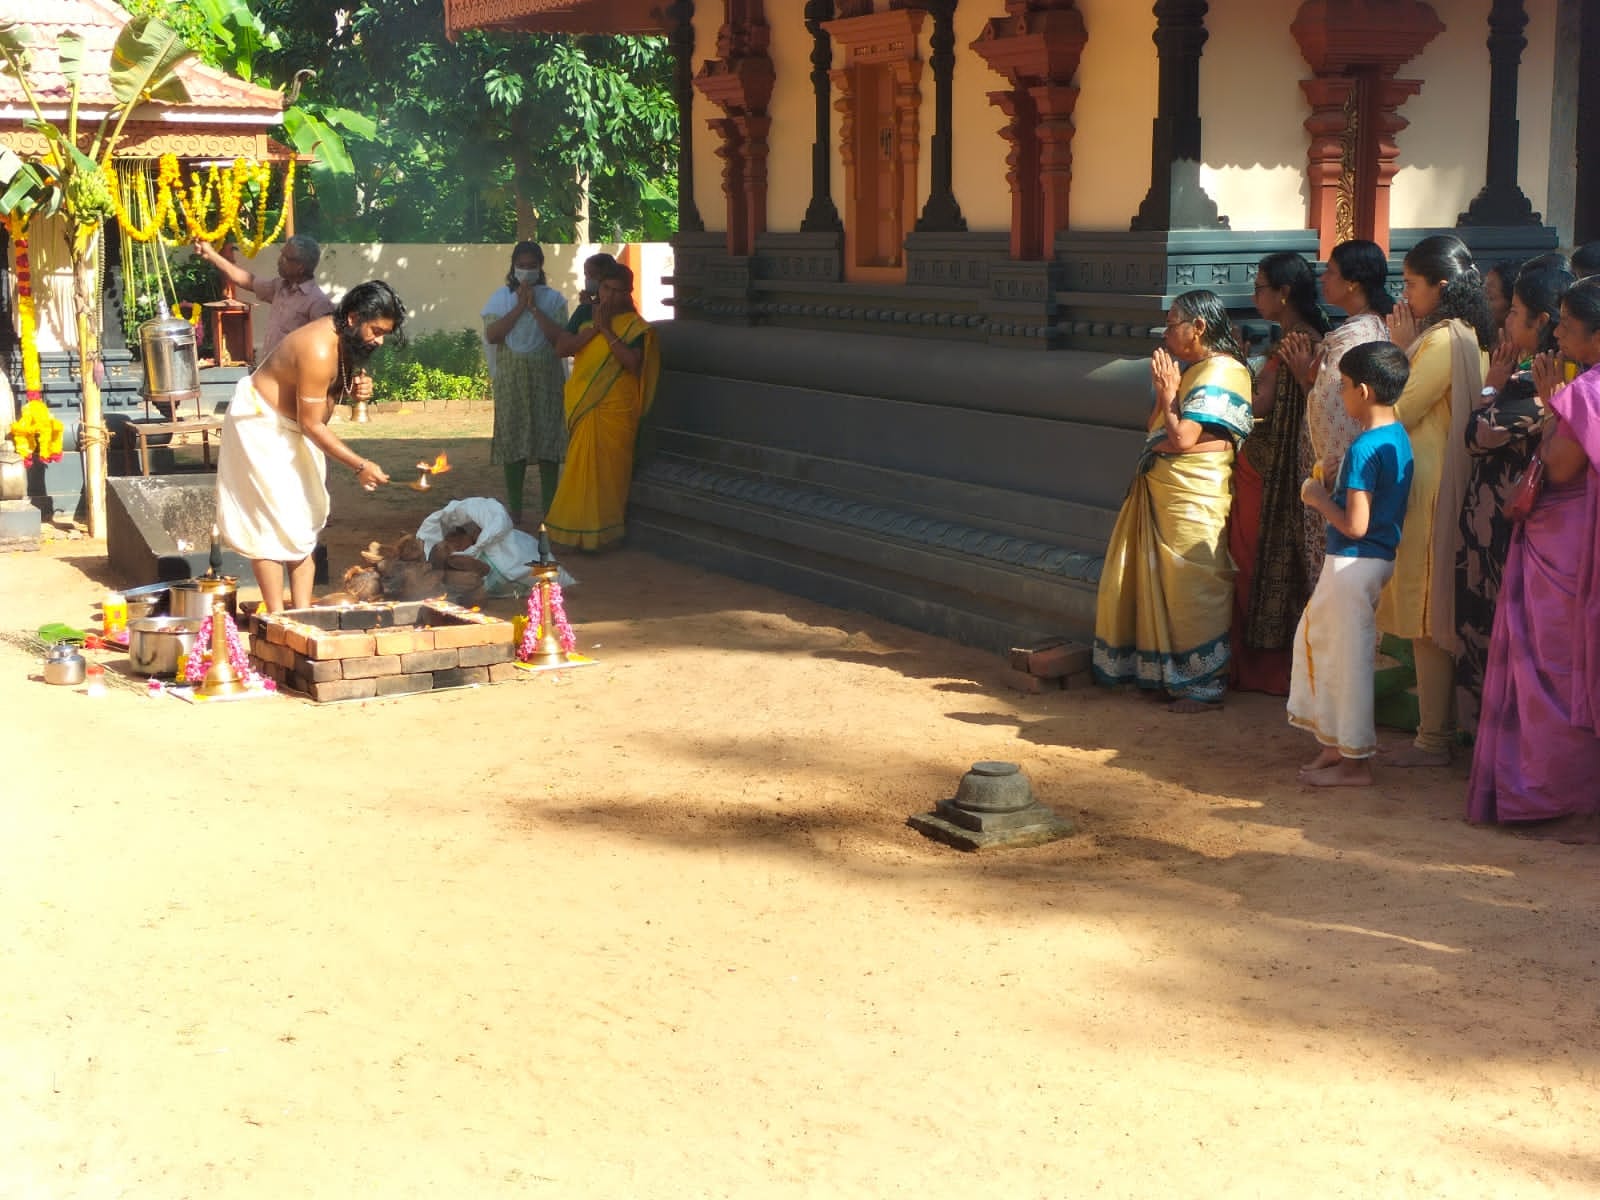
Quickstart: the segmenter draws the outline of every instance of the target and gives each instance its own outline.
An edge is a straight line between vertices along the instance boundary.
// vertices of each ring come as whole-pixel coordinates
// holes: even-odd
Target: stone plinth
[[[939,802],[933,812],[910,817],[907,824],[926,836],[963,850],[1036,845],[1066,837],[1076,831],[1072,822],[1040,804],[1034,799],[1029,783],[1017,764],[1008,762],[979,762],[964,776],[954,798]]]
[[[283,687],[303,693],[318,702],[377,698],[524,679],[527,673],[515,664],[514,625],[508,621],[437,600],[424,602],[366,604],[296,610],[250,619],[249,655],[254,668]]]
[[[39,550],[42,519],[39,510],[28,500],[17,500],[0,501],[0,550]]]

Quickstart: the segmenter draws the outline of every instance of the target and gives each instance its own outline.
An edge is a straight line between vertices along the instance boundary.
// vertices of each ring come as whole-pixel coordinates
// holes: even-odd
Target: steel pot
[[[230,615],[237,617],[237,579],[229,575],[216,578],[199,578],[171,583],[169,590],[169,612],[171,616],[203,619],[212,615],[212,608],[216,600],[222,599]]]
[[[129,662],[131,670],[138,674],[149,676],[169,676],[177,674],[179,657],[192,652],[202,623],[201,619],[174,617],[147,617],[131,621],[129,625]]]
[[[72,643],[62,642],[48,650],[43,669],[43,677],[47,684],[73,686],[85,682],[87,661]]]

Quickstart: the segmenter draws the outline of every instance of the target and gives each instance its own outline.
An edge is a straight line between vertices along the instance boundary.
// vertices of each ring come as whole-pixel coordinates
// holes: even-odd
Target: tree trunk
[[[574,242],[581,247],[590,244],[590,177],[588,172],[579,166],[575,171],[576,197],[574,227]]]
[[[82,398],[80,443],[82,448],[86,503],[90,538],[103,538],[106,534],[106,439],[99,387],[94,375],[94,365],[98,358],[98,326],[95,287],[100,228],[96,225],[86,231],[81,228],[73,233],[72,255],[79,369]]]
[[[517,241],[537,241],[539,212],[531,199],[532,161],[519,130],[514,133],[511,155],[513,168],[513,182],[516,228]]]

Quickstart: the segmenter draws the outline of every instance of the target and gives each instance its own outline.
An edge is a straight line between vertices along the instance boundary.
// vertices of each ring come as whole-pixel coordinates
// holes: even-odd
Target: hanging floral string
[[[251,668],[248,656],[232,615],[225,614],[225,628],[224,633],[230,664],[246,687],[254,689],[275,690],[276,686],[272,680],[264,678]],[[203,620],[195,637],[194,648],[186,658],[183,673],[183,681],[195,687],[203,683],[212,661],[213,618],[209,616]]]
[[[276,241],[286,226],[296,173],[296,161],[292,157],[286,162],[276,224],[268,231],[273,163],[237,157],[227,168],[219,164],[191,171],[185,186],[175,154],[161,155],[157,177],[152,185],[145,175],[143,188],[134,188],[131,171],[119,174],[118,166],[108,162],[104,166],[119,227],[131,239],[145,244],[159,237],[166,245],[176,247],[196,239],[217,242],[233,234],[246,254],[253,257],[262,247]]]
[[[18,298],[17,302],[19,331],[22,348],[24,381],[27,399],[42,399],[42,381],[37,344],[37,312],[31,281],[31,272],[26,217],[20,218],[13,213],[7,216],[6,223],[14,248]]]
[[[518,661],[529,662],[536,654],[539,641],[545,636],[542,618],[541,592],[544,587],[542,583],[530,592],[527,609],[527,620],[518,652]],[[576,647],[576,637],[565,613],[563,593],[559,583],[552,580],[548,585],[551,616],[558,643],[563,653],[569,653]]]

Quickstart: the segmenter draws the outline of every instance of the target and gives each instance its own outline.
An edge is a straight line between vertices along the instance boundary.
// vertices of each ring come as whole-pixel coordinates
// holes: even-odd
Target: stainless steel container
[[[87,664],[83,656],[71,643],[61,642],[48,651],[43,668],[43,678],[47,684],[74,686],[85,681]]]
[[[202,620],[171,617],[147,617],[131,621],[129,625],[129,666],[136,673],[148,676],[171,676],[177,673],[179,656],[192,653]]]
[[[144,375],[144,394],[153,403],[174,405],[199,398],[200,388],[196,330],[188,321],[171,316],[154,318],[139,325],[138,336]]]
[[[210,616],[216,599],[222,599],[229,614],[237,619],[237,578],[229,576],[213,578],[204,577],[171,583],[169,591],[170,598],[169,611],[171,616],[203,619]]]

